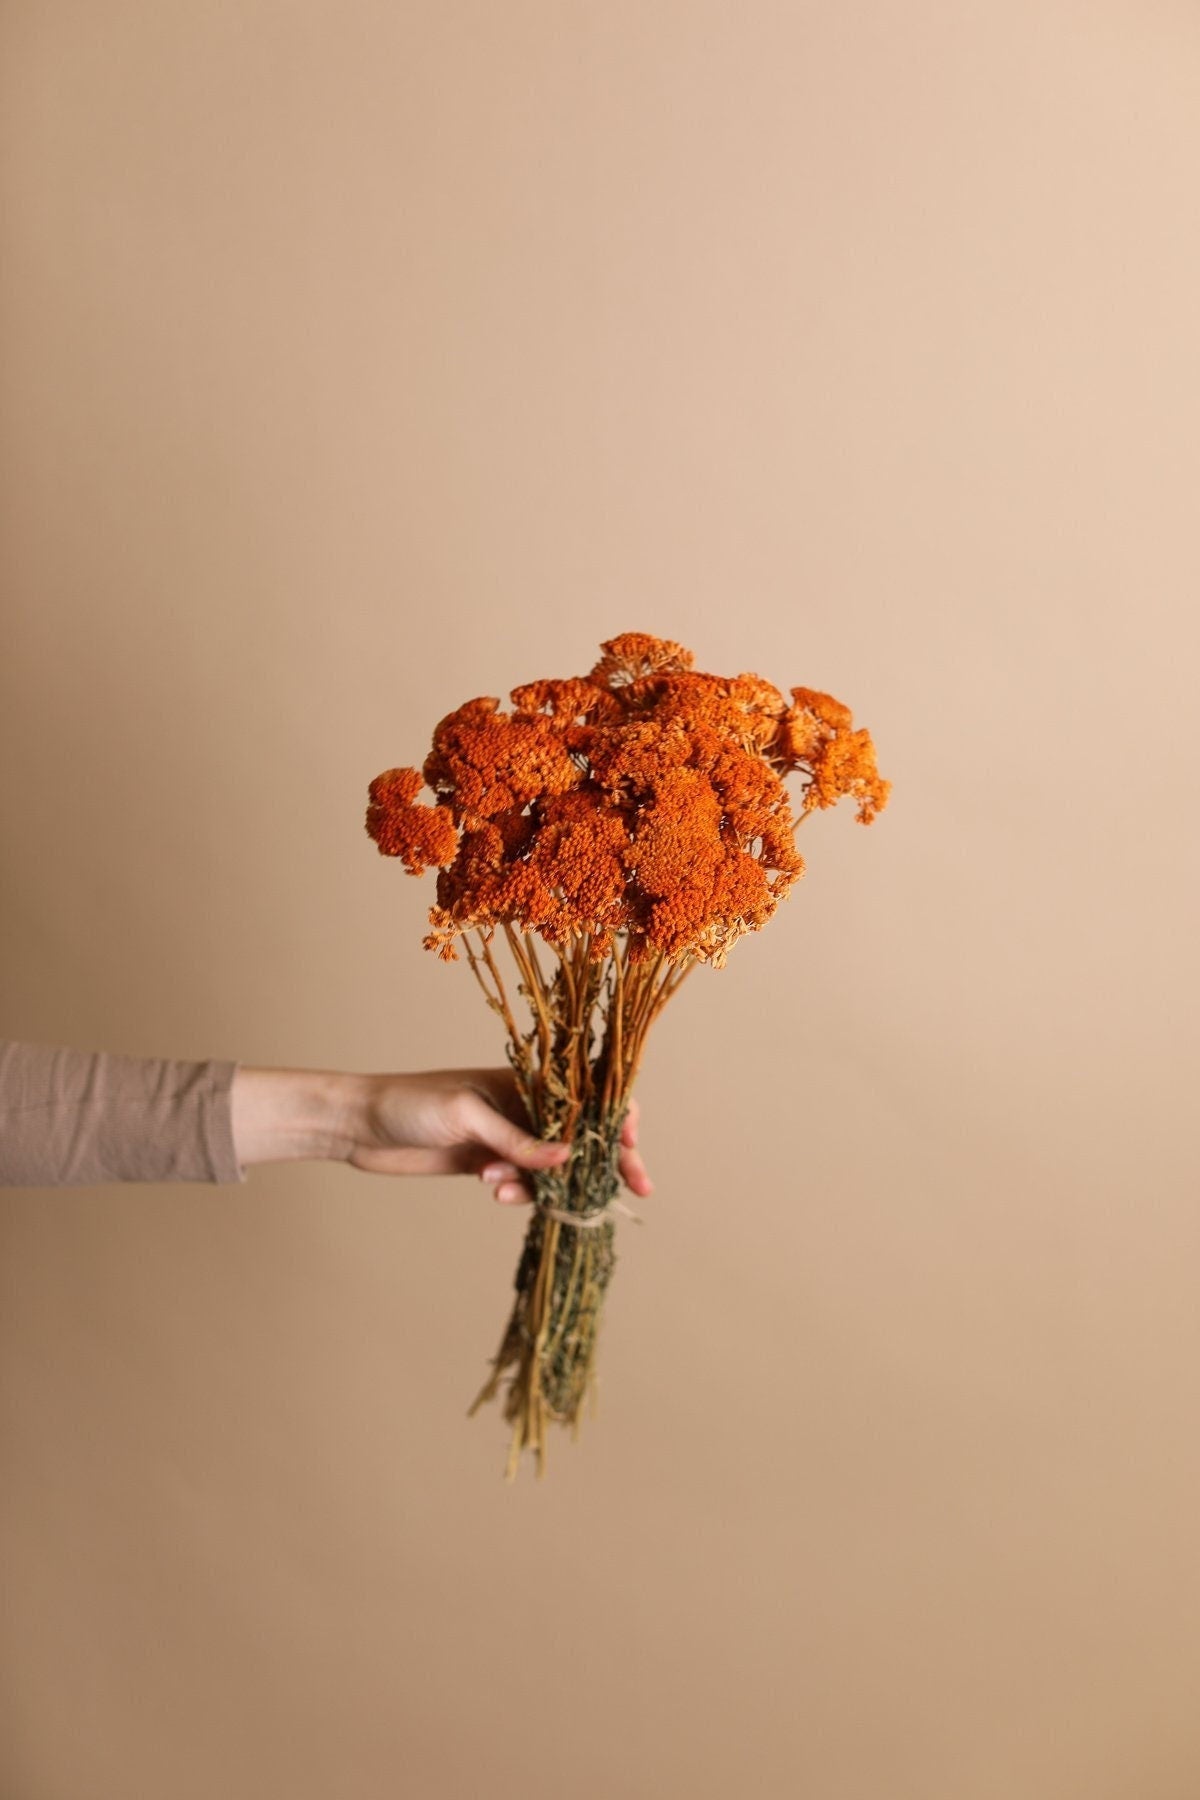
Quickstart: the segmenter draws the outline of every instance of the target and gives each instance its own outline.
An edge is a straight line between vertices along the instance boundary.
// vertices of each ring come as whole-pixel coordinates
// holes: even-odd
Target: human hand
[[[237,1158],[244,1165],[281,1160],[317,1158],[344,1161],[364,1171],[385,1174],[477,1173],[502,1204],[529,1202],[533,1197],[528,1174],[561,1165],[569,1153],[565,1146],[533,1137],[511,1069],[497,1068],[367,1075],[325,1071],[237,1066],[231,1092],[231,1122]],[[637,1148],[639,1111],[636,1100],[631,1100],[621,1135],[618,1168],[623,1181],[635,1193],[644,1197],[654,1190]]]
[[[369,1172],[400,1174],[475,1173],[488,1184],[500,1204],[529,1203],[534,1195],[525,1174],[562,1165],[569,1153],[567,1146],[533,1137],[514,1077],[509,1069],[491,1068],[366,1077],[371,1084],[366,1105],[367,1128],[346,1161]],[[633,1192],[644,1197],[654,1190],[637,1147],[639,1108],[633,1098],[622,1129],[618,1166],[622,1179]]]

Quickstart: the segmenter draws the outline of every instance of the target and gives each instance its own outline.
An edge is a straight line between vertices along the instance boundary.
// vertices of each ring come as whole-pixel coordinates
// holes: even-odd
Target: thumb
[[[569,1146],[536,1138],[498,1110],[478,1090],[467,1090],[462,1103],[464,1122],[471,1135],[493,1151],[522,1168],[534,1170],[560,1166],[570,1155]]]

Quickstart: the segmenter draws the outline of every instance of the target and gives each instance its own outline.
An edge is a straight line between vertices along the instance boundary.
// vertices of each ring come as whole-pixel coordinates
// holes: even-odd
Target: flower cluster
[[[593,960],[608,955],[617,932],[626,934],[630,962],[661,954],[673,963],[691,957],[720,964],[737,937],[762,925],[804,870],[785,775],[805,773],[801,815],[851,796],[860,822],[869,824],[886,804],[891,784],[878,775],[872,740],[837,699],[811,688],[792,688],[790,701],[756,674],[721,677],[694,671],[692,654],[677,643],[629,632],[602,644],[602,656],[586,677],[537,681],[512,690],[510,713],[490,696],[469,700],[439,723],[423,768],[392,768],[371,781],[366,826],[382,854],[399,857],[414,875],[438,866],[437,895],[426,945],[451,961],[457,935],[506,922],[558,946],[586,935]],[[435,802],[423,805],[416,797],[427,784]]]

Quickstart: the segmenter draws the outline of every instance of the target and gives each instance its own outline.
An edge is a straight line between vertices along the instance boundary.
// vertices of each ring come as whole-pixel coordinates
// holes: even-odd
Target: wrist
[[[369,1109],[370,1077],[341,1072],[303,1069],[250,1068],[238,1066],[231,1089],[231,1119],[236,1155],[243,1166],[282,1160],[347,1160],[365,1139]]]

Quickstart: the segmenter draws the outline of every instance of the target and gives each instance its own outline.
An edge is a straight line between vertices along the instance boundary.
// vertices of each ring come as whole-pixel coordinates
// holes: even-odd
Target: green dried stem
[[[602,1302],[616,1262],[614,1220],[606,1218],[596,1225],[575,1227],[540,1210],[546,1206],[586,1215],[609,1205],[619,1186],[618,1160],[621,1117],[600,1128],[599,1120],[581,1120],[573,1141],[573,1156],[564,1168],[535,1175],[535,1205],[515,1277],[515,1303],[489,1378],[469,1410],[471,1414],[496,1395],[507,1373],[502,1415],[513,1428],[506,1477],[515,1478],[523,1448],[536,1453],[538,1476],[545,1474],[546,1427],[551,1421],[570,1425],[577,1435],[584,1404],[593,1381]]]

